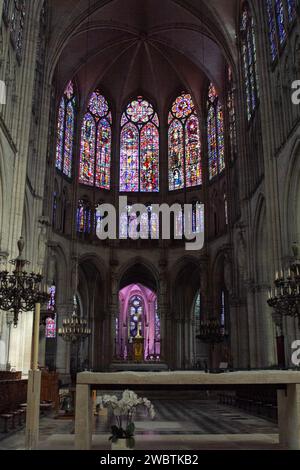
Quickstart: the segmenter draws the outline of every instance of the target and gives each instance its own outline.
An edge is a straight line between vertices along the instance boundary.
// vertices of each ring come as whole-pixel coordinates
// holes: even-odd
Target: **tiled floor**
[[[279,449],[277,429],[276,425],[261,418],[254,417],[236,409],[222,406],[214,401],[196,400],[161,400],[153,402],[157,413],[154,421],[150,421],[148,417],[141,414],[136,417],[136,448],[146,450],[165,450],[240,449]],[[70,420],[53,419],[52,417],[41,418],[40,435],[40,449],[74,449],[74,422]],[[96,417],[95,422],[93,449],[109,450],[110,446],[108,442],[110,423],[105,417]],[[24,449],[24,430],[19,432],[0,441],[0,450]]]

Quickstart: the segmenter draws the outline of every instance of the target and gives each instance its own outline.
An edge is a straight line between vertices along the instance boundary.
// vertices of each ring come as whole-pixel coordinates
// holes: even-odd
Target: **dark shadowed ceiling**
[[[173,95],[184,88],[191,91],[197,104],[201,103],[202,90],[208,79],[213,81],[222,94],[224,67],[226,60],[234,67],[236,55],[235,26],[238,13],[238,0],[51,0],[51,18],[52,22],[50,47],[48,64],[50,77],[54,74],[60,91],[68,80],[76,75],[84,101],[89,92],[99,84],[120,111],[130,97],[140,92],[150,99],[159,107],[166,107]]]

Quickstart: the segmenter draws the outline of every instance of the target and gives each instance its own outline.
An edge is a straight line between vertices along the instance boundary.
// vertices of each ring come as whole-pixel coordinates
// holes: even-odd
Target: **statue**
[[[47,227],[45,223],[41,222],[40,223],[40,231],[38,239],[38,257],[37,262],[38,266],[44,266],[47,237]]]

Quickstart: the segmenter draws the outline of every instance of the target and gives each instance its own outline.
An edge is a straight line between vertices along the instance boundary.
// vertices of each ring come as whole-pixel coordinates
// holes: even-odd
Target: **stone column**
[[[285,447],[287,447],[291,450],[300,450],[300,384],[293,384],[291,385],[287,385],[287,391],[282,390],[278,391],[278,414],[279,434],[280,444]]]
[[[78,384],[76,387],[76,399],[75,422],[75,450],[90,450],[92,445],[92,402],[90,386],[86,385]]]

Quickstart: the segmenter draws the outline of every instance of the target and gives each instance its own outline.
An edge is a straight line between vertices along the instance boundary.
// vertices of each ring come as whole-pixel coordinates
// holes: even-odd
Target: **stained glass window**
[[[89,102],[88,108],[83,120],[81,135],[80,165],[79,178],[79,182],[86,185],[108,190],[110,189],[111,154],[112,134],[112,116],[108,102],[98,89],[92,95]]]
[[[168,122],[169,126],[168,136],[169,170],[169,190],[172,191],[201,185],[202,181],[201,154],[201,143],[199,122],[191,95],[184,92],[174,101],[169,116]]]
[[[142,298],[138,296],[135,296],[130,299],[129,304],[129,314],[128,337],[133,338],[143,336],[143,330],[142,332],[143,322],[143,303]]]
[[[103,222],[103,221],[105,218],[105,216],[103,216],[102,212],[99,206],[99,204],[96,204],[95,209],[95,215],[94,219],[95,227],[95,233],[102,234],[103,234],[105,228]]]
[[[229,131],[230,155],[232,162],[237,155],[237,138],[236,115],[236,102],[234,82],[231,68],[228,66],[227,75],[227,109],[228,117]]]
[[[193,204],[193,213],[192,211],[193,216],[192,221],[192,232],[195,233],[204,233],[204,205],[198,202],[194,203]]]
[[[292,22],[296,16],[296,0],[286,0],[287,2],[288,16],[289,22]]]
[[[49,291],[50,298],[49,299],[47,307],[47,312],[52,316],[48,316],[50,317],[46,319],[46,324],[45,337],[48,339],[52,339],[56,337],[56,287],[54,283],[50,288]]]
[[[265,0],[266,2],[267,15],[269,34],[271,53],[272,60],[275,60],[278,55],[280,47],[283,46],[287,37],[288,27],[288,23],[291,23],[294,19],[296,15],[296,0]]]
[[[25,21],[26,11],[26,0],[14,0],[13,9],[11,18],[10,23],[10,27],[12,43],[16,50],[17,56],[20,60],[23,46],[23,38]]]
[[[61,99],[58,113],[57,132],[56,155],[56,168],[69,178],[72,176],[72,168],[74,144],[75,118],[76,100],[73,81],[70,81],[66,88],[63,96]]]
[[[210,83],[208,94],[207,110],[208,112],[207,122],[208,144],[209,173],[210,180],[222,172],[225,168],[225,156],[224,133],[224,122],[223,109],[219,101],[218,95],[214,86]]]
[[[257,64],[256,47],[256,43],[254,25],[254,20],[251,14],[248,3],[244,3],[241,21],[241,30],[240,28],[242,47],[242,54],[244,78],[248,120],[250,120],[253,115],[258,104],[259,91],[258,87]]]
[[[273,0],[266,0],[267,12],[268,18],[269,36],[271,51],[271,56],[273,61],[276,58],[277,54],[277,42],[276,44],[277,39],[276,26],[273,7]]]
[[[226,306],[225,293],[223,290],[221,293],[221,304],[220,321],[221,327],[225,328],[226,322]]]
[[[92,223],[92,214],[91,207],[88,201],[87,201],[83,199],[79,201],[77,209],[77,231],[78,233],[89,234],[91,233]]]
[[[139,96],[128,105],[121,119],[120,166],[120,192],[159,192],[159,118],[152,105],[147,101],[143,97]]]
[[[277,25],[279,41],[281,45],[283,44],[286,38],[285,16],[285,11],[284,7],[283,2],[282,0],[275,0],[275,10]]]

